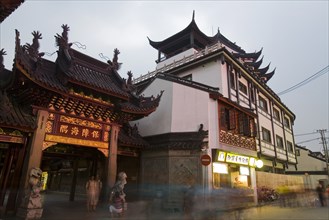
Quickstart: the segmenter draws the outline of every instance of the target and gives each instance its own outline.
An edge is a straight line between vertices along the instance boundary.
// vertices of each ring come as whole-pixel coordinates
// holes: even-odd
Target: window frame
[[[269,143],[272,143],[271,133],[272,132],[264,127],[262,127],[262,140]]]
[[[300,149],[296,149],[296,156],[300,156]]]
[[[235,80],[235,74],[232,72],[230,72],[230,88],[232,89],[236,89],[235,83],[236,85]]]
[[[246,85],[240,81],[238,81],[239,87],[239,91],[240,91],[244,94],[248,96],[248,89]]]
[[[286,142],[288,151],[293,153],[294,151],[293,150],[293,146],[292,142],[288,141]]]
[[[283,138],[281,136],[277,135],[276,136],[276,146],[279,148],[284,149]]]
[[[280,122],[281,122],[280,110],[276,109],[278,108],[273,108],[273,118]]]
[[[255,92],[254,88],[251,87],[250,90],[250,94],[251,102],[254,103],[255,103],[256,99],[255,98]]]
[[[259,97],[259,108],[267,112],[268,112],[268,103],[266,99],[260,96]]]
[[[291,129],[291,128],[290,124],[291,126],[290,119],[286,116],[285,115],[283,120],[285,121],[283,123],[286,128],[287,126],[287,128]]]

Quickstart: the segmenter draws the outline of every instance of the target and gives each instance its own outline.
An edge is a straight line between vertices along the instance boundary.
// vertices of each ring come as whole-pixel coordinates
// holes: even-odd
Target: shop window
[[[281,148],[285,148],[283,146],[283,141],[282,137],[281,137],[277,135],[276,134],[276,138],[277,144],[276,142],[277,146],[277,147]]]
[[[271,132],[265,128],[263,126],[262,129],[263,140],[269,143],[271,143]]]
[[[281,121],[280,118],[280,114],[279,110],[278,110],[275,108],[273,108],[273,118],[280,122]]]
[[[229,187],[229,171],[228,164],[224,163],[213,162],[213,184],[214,188]]]
[[[219,173],[215,173],[214,171],[213,176],[213,186],[215,189],[219,189],[220,187],[220,174]]]
[[[239,90],[246,95],[248,95],[247,90],[247,86],[243,84],[243,83],[239,81]]]
[[[263,98],[260,96],[259,97],[259,107],[263,110],[267,112],[268,112],[268,110],[267,101]]]
[[[249,176],[250,174],[249,167],[244,166],[240,166],[240,175],[242,175]]]
[[[213,172],[215,173],[224,174],[228,174],[228,168],[227,164],[223,163],[218,163],[214,162],[213,165]]]

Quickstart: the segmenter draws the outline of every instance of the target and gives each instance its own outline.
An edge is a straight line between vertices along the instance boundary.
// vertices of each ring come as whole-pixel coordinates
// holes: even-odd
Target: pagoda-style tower
[[[275,69],[270,72],[268,72],[270,64],[264,68],[260,68],[263,60],[264,59],[258,60],[262,52],[262,49],[257,52],[247,53],[239,46],[228,39],[217,30],[217,33],[213,36],[208,36],[199,29],[195,21],[193,12],[192,19],[188,26],[179,32],[161,41],[154,41],[148,38],[150,45],[158,51],[158,56],[156,63],[158,64],[156,72],[160,72],[167,71],[161,68],[168,68],[172,60],[167,62],[165,60],[174,59],[176,64],[174,66],[179,65],[176,63],[184,63],[191,60],[189,57],[197,54],[201,52],[205,55],[212,52],[210,48],[214,47],[218,44],[221,46],[217,48],[217,52],[224,48],[243,64],[244,64],[247,69],[253,73],[255,77],[266,83],[275,74]],[[134,82],[140,82],[137,77]],[[160,65],[161,61],[167,66]],[[155,76],[153,72],[148,75]],[[141,76],[145,79],[148,76]],[[200,58],[198,54],[197,58]]]

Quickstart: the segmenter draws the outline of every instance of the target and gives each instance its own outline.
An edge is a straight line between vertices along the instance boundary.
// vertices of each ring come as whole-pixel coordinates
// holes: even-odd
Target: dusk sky
[[[27,0],[4,21],[0,25],[0,49],[4,48],[7,54],[4,58],[5,67],[11,71],[14,57],[15,35],[15,28],[20,32],[21,44],[32,43],[32,31],[38,31],[42,33],[39,51],[48,53],[43,58],[55,61],[56,55],[55,35],[62,33],[61,25],[66,24],[70,27],[69,36],[69,42],[77,42],[71,47],[99,60],[105,61],[100,54],[112,60],[114,48],[120,49],[119,62],[123,63],[119,72],[122,77],[127,78],[127,71],[131,70],[135,78],[155,69],[157,56],[157,51],[149,45],[147,37],[154,41],[161,41],[182,30],[191,22],[193,10],[195,11],[195,20],[200,30],[209,36],[213,36],[219,29],[222,34],[247,52],[255,52],[263,48],[262,55],[264,56],[262,68],[270,64],[269,72],[276,68],[275,74],[268,83],[274,92],[279,93],[297,85],[301,86],[279,96],[282,101],[296,116],[294,126],[295,142],[314,151],[321,151],[320,134],[315,132],[319,129],[328,129],[329,120],[328,99],[329,29],[329,1],[154,1],[45,1]],[[86,48],[78,48],[79,43]]]

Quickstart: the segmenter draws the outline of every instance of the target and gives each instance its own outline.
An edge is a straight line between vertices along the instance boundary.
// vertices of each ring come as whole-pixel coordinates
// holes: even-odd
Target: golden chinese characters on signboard
[[[45,141],[51,141],[61,143],[72,144],[86,146],[105,148],[108,148],[109,137],[110,125],[100,123],[72,117],[54,114],[50,114],[46,126],[46,134]]]

